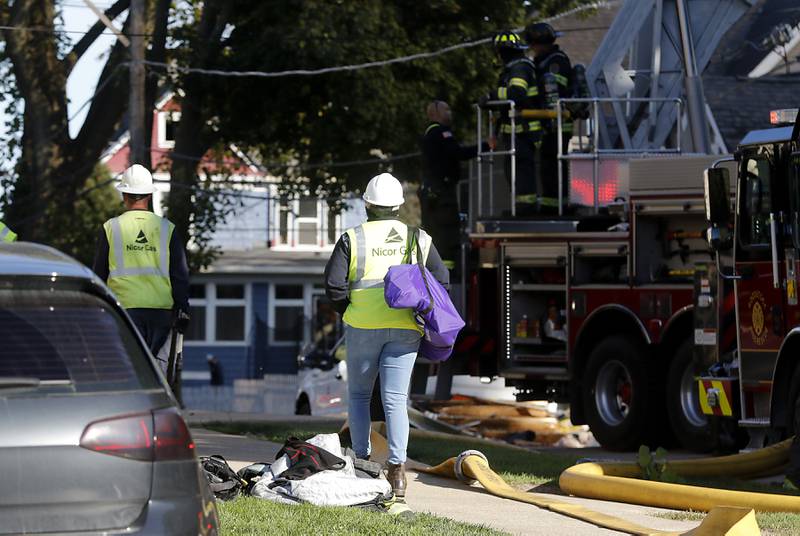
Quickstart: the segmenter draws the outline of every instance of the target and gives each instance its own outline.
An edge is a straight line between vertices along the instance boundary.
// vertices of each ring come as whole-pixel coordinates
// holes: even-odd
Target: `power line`
[[[267,173],[276,169],[295,169],[302,170],[328,168],[335,168],[361,166],[373,164],[384,164],[417,157],[421,155],[421,152],[417,151],[388,157],[334,162],[321,162],[306,164],[288,164],[284,162],[271,162],[263,163],[249,162],[237,156],[236,158],[240,160],[239,165],[246,167],[253,166],[259,170]],[[175,158],[190,161],[211,163],[222,166],[232,165],[221,158],[212,159],[177,153],[171,150],[151,148],[151,151],[160,153],[169,158]]]
[[[0,25],[0,30],[23,31],[39,33],[62,34],[76,34],[85,35],[89,33],[89,31],[71,30],[64,30],[46,27],[47,26],[16,26]],[[127,33],[126,36],[130,37],[134,35],[145,37],[151,37],[153,34],[133,34]],[[114,32],[107,32],[103,31],[97,35],[104,35],[115,36]]]
[[[294,76],[312,76],[342,72],[349,72],[410,62],[422,59],[432,58],[458,50],[471,48],[492,42],[492,37],[486,37],[470,41],[452,45],[433,51],[418,53],[389,59],[356,64],[327,67],[315,69],[295,69],[279,71],[259,71],[255,70],[243,71],[231,71],[180,66],[174,63],[170,64],[162,62],[144,61],[145,66],[157,67],[185,74],[200,74],[213,76],[236,77],[276,78]],[[574,8],[542,20],[546,22],[550,22],[585,11],[609,6],[613,2],[605,1],[597,1]],[[519,28],[514,31],[520,31],[524,28]]]

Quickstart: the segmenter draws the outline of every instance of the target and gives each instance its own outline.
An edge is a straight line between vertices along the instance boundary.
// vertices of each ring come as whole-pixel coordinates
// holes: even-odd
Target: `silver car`
[[[218,518],[215,502],[197,461],[193,440],[161,373],[127,315],[110,292],[90,270],[52,248],[26,243],[0,244],[0,476],[0,534],[94,533],[187,534],[217,534]]]

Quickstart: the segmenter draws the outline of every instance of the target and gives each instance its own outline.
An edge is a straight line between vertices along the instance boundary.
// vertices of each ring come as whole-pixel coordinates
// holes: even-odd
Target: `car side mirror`
[[[709,168],[704,171],[704,181],[706,217],[709,223],[715,228],[727,228],[730,221],[730,174],[728,169],[719,167],[721,168]]]

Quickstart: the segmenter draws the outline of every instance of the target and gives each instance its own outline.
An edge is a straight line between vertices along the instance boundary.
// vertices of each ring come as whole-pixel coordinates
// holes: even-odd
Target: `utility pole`
[[[145,0],[130,0],[130,39],[131,43],[129,116],[130,146],[129,162],[131,165],[137,163],[149,168],[151,164],[147,150],[147,134],[145,130],[145,67],[143,62],[145,53],[144,23],[145,17]]]

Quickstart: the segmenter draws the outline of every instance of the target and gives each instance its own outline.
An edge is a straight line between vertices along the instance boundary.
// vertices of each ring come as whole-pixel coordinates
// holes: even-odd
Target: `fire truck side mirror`
[[[705,170],[704,179],[706,217],[709,223],[716,228],[726,228],[730,220],[730,177],[729,170],[725,168],[709,168]]]

